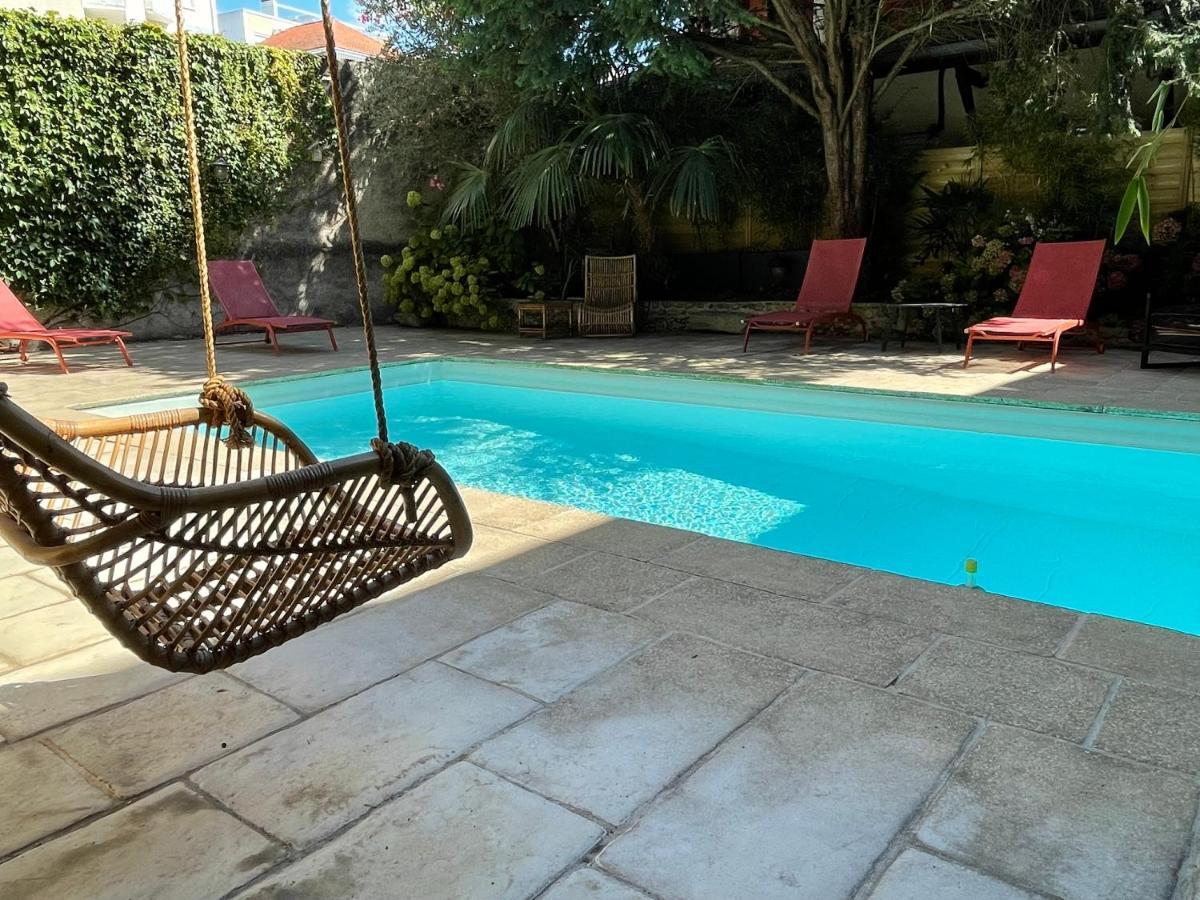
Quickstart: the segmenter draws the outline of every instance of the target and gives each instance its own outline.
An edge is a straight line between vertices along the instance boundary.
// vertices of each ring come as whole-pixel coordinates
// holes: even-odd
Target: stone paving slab
[[[844,587],[865,571],[838,563],[710,537],[703,537],[685,546],[659,556],[653,560],[664,566],[802,599],[820,600]]]
[[[63,723],[81,716],[146,694],[187,677],[149,666],[114,641],[106,641],[82,650],[9,672],[0,677],[0,734],[11,741]]]
[[[1151,900],[1171,897],[1177,870],[1189,844],[1197,803],[1198,787],[1193,780],[1093,753],[1056,739],[998,725],[991,726],[919,826],[918,837],[923,844],[1008,880],[1066,900]]]
[[[1038,900],[1042,896],[1013,886],[983,873],[915,849],[904,850],[891,865],[869,896],[869,900]]]
[[[1200,695],[1125,680],[1120,686],[1112,704],[1108,709],[1095,743],[1097,749],[1200,775]]]
[[[569,509],[564,506],[467,487],[458,486],[473,523],[505,529],[516,530],[533,522],[548,518]]]
[[[39,571],[29,574],[0,575],[0,619],[5,618],[66,601],[71,599],[61,584],[56,582],[52,575],[44,578]]]
[[[525,583],[537,589],[571,600],[618,612],[622,612],[643,604],[691,578],[689,574],[639,561],[600,552],[592,552],[538,576],[528,579]]]
[[[0,858],[8,854],[110,806],[115,802],[108,794],[88,781],[84,775],[50,749],[36,741],[28,741],[12,747],[0,747],[0,837]]]
[[[627,885],[605,873],[586,867],[582,867],[575,870],[554,884],[539,900],[650,900],[648,895]]]
[[[474,542],[467,557],[449,563],[449,567],[466,572],[487,570],[487,574],[514,582],[537,575],[552,567],[568,561],[586,552],[579,548],[556,542],[550,542],[512,531],[481,525],[474,525]],[[498,569],[502,574],[496,575]]]
[[[574,603],[557,602],[476,639],[441,658],[446,663],[498,684],[514,688],[546,702],[554,700],[648,644],[663,632],[648,623]]]
[[[424,900],[523,900],[536,894],[598,841],[604,830],[588,820],[470,764],[459,763],[380,809],[300,862],[254,886],[241,898],[296,898],[403,897]]]
[[[538,708],[534,701],[433,661],[349,699],[297,725],[277,733],[195,773],[194,783],[264,830],[296,846],[311,844],[364,814],[478,742]]]
[[[1195,693],[1200,692],[1200,638],[1177,632],[1122,620],[1088,615],[1078,633],[1061,655],[1063,659],[1082,663],[1126,675],[1141,681],[1160,684]]]
[[[1024,601],[973,590],[917,580],[881,572],[870,572],[831,599],[831,603],[869,614],[895,619],[917,627],[949,633],[1028,652],[1051,655],[1079,617],[1078,613],[1049,605]]]
[[[641,561],[649,561],[695,540],[695,533],[630,520],[618,519],[574,508],[564,508],[562,512],[521,525],[519,530],[531,535]]]
[[[1089,669],[1068,665],[1057,660],[1013,651],[956,637],[950,637],[941,642],[922,658],[913,672],[899,682],[896,689],[901,693],[960,709],[984,717],[1081,742],[1089,731],[1113,681],[1111,676]]]
[[[846,897],[868,873],[893,836],[918,809],[976,725],[968,717],[825,676],[808,676],[731,740],[601,853],[598,863],[664,898],[703,900]]]
[[[728,649],[691,637],[671,637],[613,668],[510,731],[481,745],[471,759],[543,794],[616,824],[621,821],[783,690],[793,677],[793,671],[778,663]]]
[[[109,900],[191,900],[219,897],[267,869],[282,856],[282,849],[192,791],[175,784],[118,811],[0,865],[0,895],[9,900],[27,898]]]
[[[126,704],[50,732],[45,736],[83,767],[109,785],[118,796],[134,796],[232,751],[299,718],[291,709],[223,675],[215,673],[185,681]]]
[[[229,670],[234,674],[275,697],[311,712],[406,670],[554,599],[525,587],[477,575],[459,575],[389,603],[363,610]]]
[[[870,617],[851,610],[836,609],[735,584],[698,577],[673,590],[634,613],[666,627],[697,633],[729,644],[801,665],[880,684],[889,683],[902,669],[930,645],[932,634],[894,621]]]
[[[486,574],[492,577],[515,582],[520,582],[540,575],[550,569],[571,561],[589,552],[581,548],[562,543],[531,538],[521,535],[516,535],[520,540],[532,542],[514,555],[494,558],[486,567]],[[466,558],[470,562],[473,552]],[[476,534],[480,533],[477,525]]]
[[[29,562],[6,546],[0,546],[0,579],[6,580],[14,576],[26,573],[32,573],[40,571],[42,567]]]
[[[108,634],[98,620],[80,603],[68,601],[33,609],[4,619],[0,634],[0,654],[20,665],[27,665],[58,655],[109,639]],[[57,596],[31,579],[37,588]]]

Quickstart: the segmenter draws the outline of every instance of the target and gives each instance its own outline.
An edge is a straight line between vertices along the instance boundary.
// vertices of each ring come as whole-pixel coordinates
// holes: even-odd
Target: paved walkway
[[[469,489],[478,542],[469,557],[292,643],[219,675],[182,678],[147,667],[119,647],[52,579],[2,550],[0,561],[0,897],[164,897],[643,898],[871,898],[875,900],[1081,898],[1196,900],[1200,787],[1200,641],[1179,634]],[[728,337],[533,344],[471,335],[430,335],[386,329],[386,357],[452,352],[873,384],[886,373],[888,386],[1049,397],[1080,402],[1190,409],[1200,373],[1138,373],[1129,354],[1072,355],[1054,378],[993,358],[962,376],[949,356],[828,350],[805,359],[766,338],[761,355],[727,352]],[[195,342],[134,346],[137,369],[80,368],[71,378],[0,365],[15,397],[44,414],[64,415],[77,403],[129,399],[188,386],[200,356]],[[334,357],[305,339],[279,358],[241,348],[224,356],[241,377],[357,363],[350,349]]]

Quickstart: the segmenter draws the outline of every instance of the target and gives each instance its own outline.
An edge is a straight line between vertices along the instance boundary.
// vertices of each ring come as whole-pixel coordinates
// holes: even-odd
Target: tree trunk
[[[830,228],[837,237],[859,237],[865,234],[867,218],[868,198],[867,191],[868,169],[867,143],[869,136],[869,114],[862,118],[856,112],[841,132],[836,117],[822,115],[820,124],[823,132],[824,161],[828,184],[826,204]]]

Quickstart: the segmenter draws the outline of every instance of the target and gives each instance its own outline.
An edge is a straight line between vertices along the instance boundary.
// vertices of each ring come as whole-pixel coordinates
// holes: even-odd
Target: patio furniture
[[[523,336],[534,336],[546,339],[554,334],[556,319],[559,329],[570,335],[574,332],[575,304],[569,300],[544,300],[542,301],[523,301],[517,304],[517,317],[518,335]]]
[[[1068,332],[1082,330],[1093,295],[1106,241],[1040,243],[1036,245],[1022,289],[1011,317],[995,317],[966,328],[967,342],[963,366],[968,367],[975,340],[1025,343],[1049,343],[1051,347],[1051,372],[1055,370],[1061,337]],[[1095,338],[1097,352],[1104,353],[1104,343]]]
[[[819,325],[847,322],[861,327],[863,341],[867,340],[867,323],[851,308],[866,245],[866,238],[856,239],[814,240],[802,284],[793,310],[759,314],[745,320],[744,353],[753,331],[778,331],[804,333],[804,353],[809,353],[814,330]]]
[[[1175,368],[1200,364],[1200,300],[1163,306],[1156,306],[1154,293],[1147,294],[1140,364],[1142,368]],[[1160,352],[1189,355],[1192,359],[1150,363],[1151,352]]]
[[[127,365],[132,367],[133,363],[123,339],[132,336],[131,332],[108,329],[64,328],[48,329],[29,311],[4,281],[0,279],[0,340],[17,341],[19,357],[22,363],[28,360],[28,345],[35,342],[48,344],[56,357],[61,371],[65,374],[71,374],[62,353],[62,347],[72,348],[116,344]]]
[[[922,313],[930,309],[933,313],[935,338],[939,352],[943,349],[943,312],[952,312],[958,315],[961,320],[965,315],[970,304],[949,302],[911,302],[891,304],[889,326],[885,331],[880,350],[888,350],[889,338],[899,333],[901,348],[905,347],[911,311],[916,310]],[[961,343],[956,330],[955,335],[956,350],[960,347]]]
[[[636,256],[603,257],[585,256],[584,271],[584,298],[578,314],[577,326],[581,336],[633,336],[636,330],[635,317],[637,293]]]
[[[203,672],[228,666],[273,648],[465,553],[473,540],[470,520],[454,484],[428,451],[389,440],[351,172],[348,133],[339,80],[332,79],[331,91],[356,285],[371,376],[378,436],[365,453],[321,462],[283,423],[253,410],[249,397],[219,376],[206,271],[202,208],[185,30],[178,5],[176,20],[185,140],[208,375],[197,407],[114,419],[44,424],[22,409],[0,387],[0,533],[26,560],[49,567],[125,646],[149,663],[174,671]],[[328,71],[339,72],[328,3],[322,2]]]
[[[207,264],[208,281],[224,313],[224,319],[216,327],[217,332],[235,329],[265,331],[265,342],[270,343],[274,352],[279,353],[277,333],[297,333],[323,330],[327,332],[333,351],[338,349],[333,329],[335,323],[330,320],[316,317],[282,314],[266,289],[253,262],[249,260],[213,260]]]

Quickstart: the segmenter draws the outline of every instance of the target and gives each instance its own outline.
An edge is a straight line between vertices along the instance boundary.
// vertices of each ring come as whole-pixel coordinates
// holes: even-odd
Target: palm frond
[[[597,116],[582,123],[574,129],[567,140],[575,146],[576,164],[581,174],[592,178],[614,177],[624,178],[651,171],[666,153],[667,141],[655,122],[646,115],[635,113],[611,113]]]
[[[474,228],[482,226],[490,216],[492,208],[492,188],[490,174],[485,168],[464,162],[456,163],[456,171],[440,217],[443,223],[453,223],[465,228]]]
[[[665,195],[668,199],[670,213],[692,222],[711,222],[720,218],[721,206],[721,182],[738,170],[738,164],[734,147],[720,135],[707,139],[698,145],[677,147],[673,149],[666,164],[659,173],[651,189],[651,202],[657,204]]]
[[[535,99],[520,104],[503,122],[491,139],[486,150],[485,165],[497,171],[503,170],[546,145],[550,139],[550,119],[547,108]]]
[[[578,207],[582,188],[578,174],[572,170],[573,145],[565,142],[545,147],[531,154],[514,169],[508,179],[505,212],[513,226],[519,228],[535,225],[545,227],[566,217]]]

